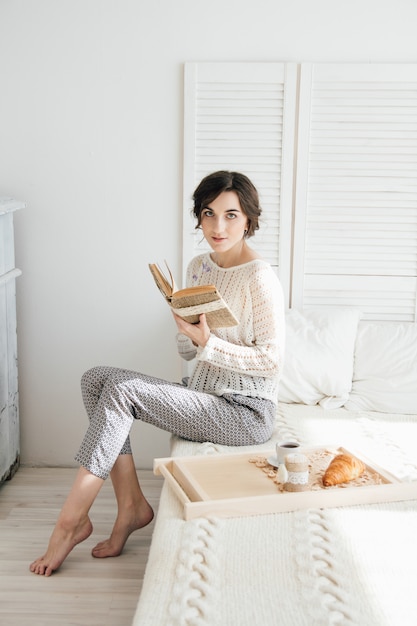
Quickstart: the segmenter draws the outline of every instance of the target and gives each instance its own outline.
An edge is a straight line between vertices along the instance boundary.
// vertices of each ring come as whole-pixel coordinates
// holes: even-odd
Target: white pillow
[[[356,335],[361,312],[353,308],[330,308],[328,309],[309,309],[302,312],[294,309],[289,310],[286,315],[286,339],[285,360],[282,379],[280,383],[279,400],[285,403],[301,403],[309,405],[319,404],[325,408],[338,408],[344,405],[349,396],[352,384],[354,348]]]
[[[354,372],[352,390],[348,401],[345,406],[348,410],[367,410],[391,413],[417,414],[417,324],[413,323],[375,322],[363,322],[359,325],[355,353]]]

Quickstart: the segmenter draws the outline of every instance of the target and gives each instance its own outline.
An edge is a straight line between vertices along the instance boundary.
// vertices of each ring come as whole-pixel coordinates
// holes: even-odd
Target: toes
[[[109,550],[108,546],[99,544],[93,548],[91,552],[92,556],[96,557],[100,557],[107,556],[110,554],[111,550]]]
[[[37,574],[41,574],[43,573],[42,568],[42,564],[41,560],[35,560],[29,567],[30,571],[33,573]]]
[[[94,555],[95,553],[99,553],[104,549],[107,547],[107,542],[100,542],[92,549],[91,553]]]
[[[53,572],[54,571],[52,567],[43,563],[35,562],[31,564],[29,568],[32,573],[43,576],[49,577]]]

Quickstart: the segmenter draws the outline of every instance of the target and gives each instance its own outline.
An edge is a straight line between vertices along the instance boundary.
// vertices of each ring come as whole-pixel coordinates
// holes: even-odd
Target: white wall
[[[0,0],[0,195],[10,195],[27,202],[27,208],[16,215],[16,257],[23,274],[18,280],[18,320],[22,457],[24,464],[69,465],[87,425],[78,384],[83,371],[94,364],[113,364],[176,380],[182,373],[174,342],[175,326],[149,275],[146,263],[167,258],[179,275],[181,264],[182,134],[182,71],[185,60],[417,62],[417,3],[413,0],[210,0]],[[150,467],[154,457],[168,455],[168,435],[139,422],[133,427],[132,442],[138,467]]]

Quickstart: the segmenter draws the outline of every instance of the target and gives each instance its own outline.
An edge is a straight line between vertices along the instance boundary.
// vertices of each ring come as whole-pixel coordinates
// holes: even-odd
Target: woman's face
[[[207,206],[202,209],[201,216],[201,227],[205,238],[213,250],[219,254],[222,254],[229,251],[242,241],[244,233],[248,226],[248,220],[241,207],[238,195],[233,191],[224,191]]]

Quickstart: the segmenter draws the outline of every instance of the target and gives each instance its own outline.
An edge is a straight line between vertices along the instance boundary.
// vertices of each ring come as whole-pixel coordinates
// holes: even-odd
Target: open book
[[[164,274],[158,265],[149,263],[149,267],[156,284],[174,312],[188,322],[193,323],[198,323],[200,314],[205,313],[208,326],[211,328],[220,328],[234,326],[239,323],[229,308],[214,285],[196,286],[177,290],[172,274],[167,264],[167,268],[169,275],[169,280]]]

